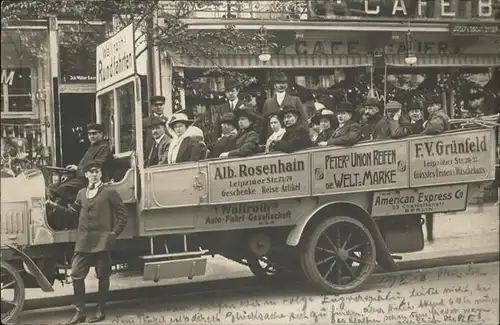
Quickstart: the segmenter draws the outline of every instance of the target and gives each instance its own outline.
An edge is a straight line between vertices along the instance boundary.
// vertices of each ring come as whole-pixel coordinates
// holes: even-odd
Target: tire
[[[25,288],[22,277],[16,269],[10,264],[4,261],[0,261],[1,279],[2,290],[1,297],[1,323],[4,324],[15,321],[23,309],[24,304],[25,300]],[[14,288],[14,300],[8,299],[11,297],[4,297],[4,290],[10,287]],[[5,288],[3,288],[3,285],[13,283]]]
[[[307,238],[301,254],[301,263],[304,273],[316,289],[329,294],[343,294],[357,291],[370,277],[376,267],[376,245],[372,235],[365,225],[356,219],[347,216],[329,217],[320,223]],[[336,229],[335,238],[331,240],[331,229]],[[336,276],[336,280],[332,282],[332,275]],[[348,282],[343,281],[346,277],[350,278]],[[358,266],[353,270],[355,261]]]

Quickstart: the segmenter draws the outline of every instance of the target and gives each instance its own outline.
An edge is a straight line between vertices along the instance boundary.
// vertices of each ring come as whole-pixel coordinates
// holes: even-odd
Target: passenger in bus
[[[151,133],[154,140],[154,144],[150,150],[148,154],[145,166],[146,167],[165,164],[167,163],[167,156],[169,144],[170,140],[166,134],[166,122],[162,119],[155,116],[150,119],[149,123],[148,128]]]
[[[148,128],[151,118],[156,117],[162,119],[167,124],[168,118],[164,114],[164,105],[166,100],[164,96],[152,96],[150,99],[151,109],[152,112],[151,116],[143,118],[143,128],[145,145],[144,146],[144,157],[147,157],[155,142],[151,132],[149,132]],[[170,142],[172,136],[167,128],[166,133],[167,139],[166,137],[167,142]]]
[[[70,201],[70,203],[74,200],[78,191],[86,186],[87,180],[84,174],[83,166],[90,161],[96,161],[101,164],[102,168],[103,181],[106,182],[108,180],[109,168],[113,158],[110,146],[106,140],[104,140],[104,128],[101,124],[91,123],[87,125],[88,138],[90,143],[90,146],[80,161],[78,165],[70,165],[66,168],[75,172],[76,177],[67,180],[56,187],[50,187],[49,192],[53,199],[58,200]]]
[[[190,161],[197,161],[202,160],[207,158],[207,151],[208,151],[203,132],[199,127],[194,126],[190,126],[187,130],[186,132],[191,138],[191,139],[195,141],[193,148],[191,157]]]
[[[311,139],[312,143],[315,143],[317,138],[318,137],[321,130],[318,121],[313,121],[312,116],[309,120],[309,138]]]
[[[267,120],[269,124],[271,129],[273,132],[267,140],[266,142],[265,149],[265,153],[267,153],[271,151],[274,151],[274,146],[277,142],[281,140],[286,131],[286,129],[282,126],[282,122],[280,117],[279,114],[273,113],[268,116]]]
[[[333,133],[331,138],[327,141],[319,142],[318,145],[321,146],[331,145],[340,146],[351,146],[358,142],[362,137],[361,128],[358,123],[354,122],[352,118],[354,111],[352,104],[348,102],[341,102],[337,110],[337,118],[339,126]]]
[[[285,105],[281,113],[282,118],[286,131],[280,140],[275,143],[272,147],[273,147],[272,151],[279,151],[289,153],[310,147],[312,144],[309,137],[309,132],[308,128],[304,126],[303,120],[307,120],[307,116],[302,115],[301,109],[293,105]]]
[[[380,104],[375,97],[368,97],[363,105],[363,114],[362,116],[364,121],[362,128],[363,140],[374,140],[374,132],[378,123],[383,119],[382,113],[380,110]]]
[[[193,131],[187,132],[194,121],[189,119],[185,113],[175,113],[170,119],[168,123],[169,128],[171,128],[174,135],[169,145],[167,155],[167,163],[172,164],[191,161],[197,161],[201,159],[199,155],[203,150],[199,147],[203,145],[197,140],[192,137],[195,133]]]
[[[221,116],[220,122],[221,135],[216,142],[208,146],[208,158],[215,158],[220,156],[223,152],[227,152],[232,150],[236,148],[236,138],[238,134],[238,122],[233,112],[229,112]]]
[[[449,130],[450,128],[450,119],[446,113],[441,109],[442,102],[441,101],[441,97],[437,94],[429,94],[426,99],[426,105],[429,116],[427,120],[423,123],[424,129],[420,134],[431,135],[435,135],[440,134]]]
[[[409,106],[409,111],[408,111],[410,119],[412,134],[420,134],[423,130],[424,119],[423,116],[423,103],[422,101],[417,99],[412,101]]]
[[[315,141],[313,141],[313,144],[316,145],[320,142],[328,141],[332,137],[333,133],[338,126],[338,121],[333,111],[325,108],[315,114],[311,119],[314,123],[319,124],[320,128],[320,131]]]
[[[307,113],[305,108],[299,97],[293,96],[286,93],[288,86],[288,78],[284,72],[279,72],[276,76],[273,81],[275,93],[273,97],[265,100],[262,110],[263,116],[268,116],[272,113],[277,113],[283,110],[284,106],[293,106],[300,111],[300,115],[304,117],[300,120],[306,129],[308,126]],[[272,132],[268,124],[269,123],[262,123],[260,130],[260,143],[265,144]]]
[[[244,102],[238,98],[241,88],[241,84],[237,80],[233,79],[226,79],[224,84],[225,90],[225,94],[227,102],[223,104],[220,108],[220,114],[216,115],[215,122],[214,135],[213,133],[214,138],[218,138],[222,135],[221,124],[221,115],[231,112],[234,112],[235,109],[243,108]]]
[[[248,106],[234,111],[235,115],[238,119],[239,132],[236,138],[235,149],[224,152],[218,156],[222,158],[233,157],[245,157],[250,156],[259,152],[259,135],[254,129],[256,123],[262,119],[260,115],[255,110]]]

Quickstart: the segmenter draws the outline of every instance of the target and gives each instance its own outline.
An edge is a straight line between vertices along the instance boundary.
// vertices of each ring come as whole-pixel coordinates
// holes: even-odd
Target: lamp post
[[[418,60],[413,49],[413,36],[411,31],[410,28],[406,34],[407,51],[407,55],[405,58],[405,63],[410,66],[412,66],[416,64]]]
[[[267,29],[263,26],[262,26],[259,31],[260,35],[265,39],[262,41],[261,48],[261,52],[258,57],[260,61],[264,63],[268,62],[271,58],[271,54],[269,52],[269,48],[267,42],[267,37],[266,39],[267,33]]]

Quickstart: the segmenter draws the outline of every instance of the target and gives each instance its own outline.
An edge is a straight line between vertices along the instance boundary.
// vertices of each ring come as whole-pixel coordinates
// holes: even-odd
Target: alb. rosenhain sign
[[[132,24],[130,24],[112,37],[96,47],[96,90],[99,91],[117,82],[134,74],[134,29]]]

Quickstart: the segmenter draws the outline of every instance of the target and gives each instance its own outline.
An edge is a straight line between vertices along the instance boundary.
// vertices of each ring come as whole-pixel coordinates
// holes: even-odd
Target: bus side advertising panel
[[[222,203],[247,202],[310,196],[310,184],[309,175],[310,166],[308,153],[301,153],[299,154],[291,154],[276,156],[258,156],[235,160],[227,159],[209,163],[209,197],[210,203]]]
[[[462,211],[466,209],[468,184],[458,184],[460,185],[443,186],[385,191],[376,192],[373,194],[372,209],[371,213],[373,217],[393,215],[420,214],[458,211]]]
[[[409,183],[408,178],[408,149],[407,142],[397,141],[398,142],[379,143],[363,146],[358,146],[350,148],[334,149],[312,152],[312,176],[313,181],[312,190],[312,195],[322,195],[368,191],[408,187]]]
[[[413,187],[443,184],[450,184],[493,180],[495,176],[494,163],[494,144],[495,142],[492,130],[479,130],[475,131],[446,134],[433,137],[420,138],[409,141],[411,166],[410,175],[410,185]]]

